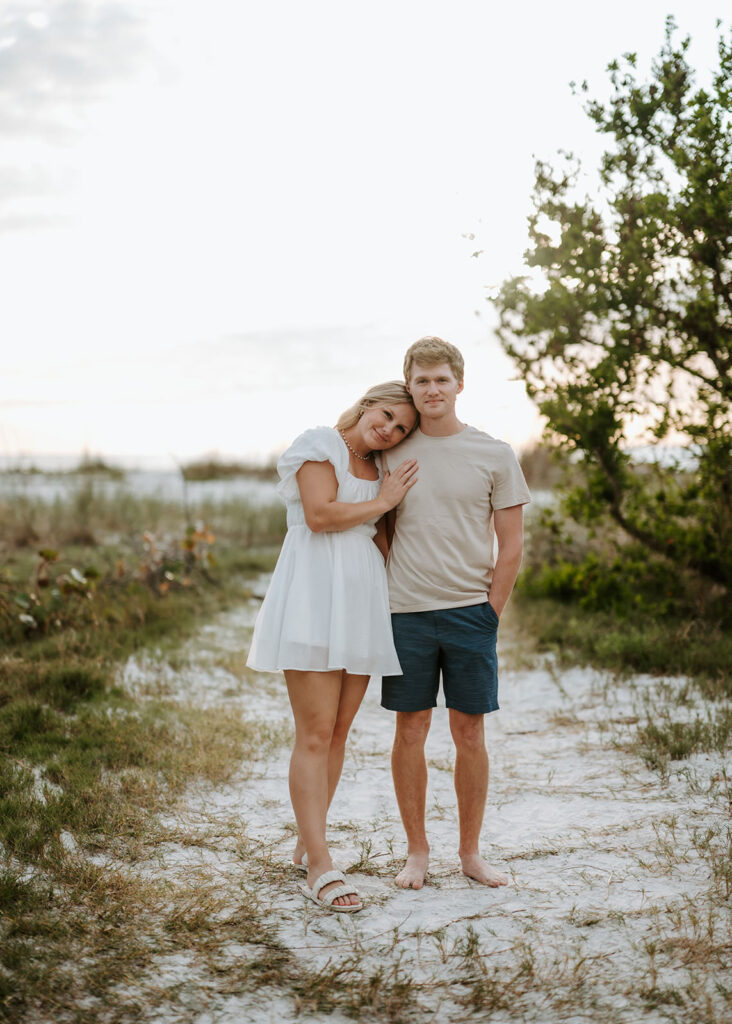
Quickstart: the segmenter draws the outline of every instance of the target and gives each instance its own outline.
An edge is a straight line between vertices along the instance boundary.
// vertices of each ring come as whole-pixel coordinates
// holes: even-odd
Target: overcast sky
[[[521,271],[535,155],[552,160],[559,148],[574,150],[591,174],[601,149],[569,81],[588,79],[591,96],[607,96],[606,63],[631,49],[645,68],[660,48],[668,12],[694,40],[690,58],[702,75],[715,62],[716,18],[724,13],[721,3],[704,0],[616,0],[615,4],[404,0],[307,0],[200,0],[4,2],[0,7],[0,255],[2,382],[0,389],[0,456],[87,450],[109,456],[188,457],[212,451],[264,459],[309,425],[332,422],[368,385],[400,375],[404,348],[424,333],[437,333],[459,345],[467,359],[461,417],[521,448],[539,430],[536,414],[493,334],[494,316],[485,298],[500,281]]]

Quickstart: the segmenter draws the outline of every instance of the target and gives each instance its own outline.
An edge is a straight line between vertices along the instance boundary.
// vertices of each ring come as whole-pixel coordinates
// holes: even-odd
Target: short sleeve
[[[493,488],[491,498],[491,503],[494,510],[508,508],[513,506],[528,504],[531,500],[531,496],[518,460],[509,444],[501,443],[502,452],[499,464],[493,471]]]
[[[300,501],[300,496],[295,475],[304,463],[310,461],[319,462],[328,461],[333,465],[339,485],[343,482],[343,478],[348,469],[348,452],[334,428],[320,426],[307,430],[297,438],[278,460],[277,469],[280,480],[276,491],[285,502]]]

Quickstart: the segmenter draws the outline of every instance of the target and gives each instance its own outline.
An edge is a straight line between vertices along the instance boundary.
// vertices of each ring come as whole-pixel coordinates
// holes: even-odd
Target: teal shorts
[[[498,709],[498,685],[496,643],[499,618],[488,601],[476,605],[411,613],[395,613],[391,616],[395,647],[403,672],[401,676],[385,676],[382,680],[382,706],[392,711],[418,711],[436,707],[441,677],[447,707],[469,714],[485,714]]]

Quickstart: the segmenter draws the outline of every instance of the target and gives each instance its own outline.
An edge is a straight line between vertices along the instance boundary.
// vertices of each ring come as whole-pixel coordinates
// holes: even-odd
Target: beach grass
[[[728,669],[732,661],[732,631],[725,622],[715,618],[677,619],[656,616],[651,612],[636,612],[629,618],[621,618],[615,613],[581,608],[571,602],[528,596],[519,590],[513,600],[530,643],[535,651],[551,652],[564,664],[582,662],[623,675],[640,673],[691,677],[709,699],[732,697],[732,681]]]
[[[0,586],[0,846],[4,866],[0,875],[0,1011],[6,1019],[128,1020],[130,1008],[115,1007],[114,990],[151,962],[160,929],[174,938],[197,918],[186,910],[185,893],[163,891],[124,869],[162,834],[158,816],[172,806],[194,779],[220,786],[290,737],[279,728],[229,715],[221,707],[198,708],[179,701],[133,696],[118,685],[118,668],[133,651],[172,655],[208,619],[248,598],[252,579],[273,567],[284,526],[282,510],[233,501],[196,507],[192,523],[180,504],[123,493],[114,500],[87,483],[68,499],[46,503],[22,497],[1,499]]]
[[[626,1022],[618,1006],[688,1024],[721,1024],[720,1002],[730,1001],[709,979],[722,978],[732,943],[728,905],[732,883],[732,848],[728,818],[701,825],[671,818],[658,823],[648,848],[626,855],[645,870],[671,875],[688,863],[709,877],[705,897],[621,913],[578,907],[568,911],[566,934],[547,936],[538,915],[522,917],[520,932],[497,948],[484,931],[491,918],[480,911],[420,931],[405,919],[372,932],[345,922],[320,963],[290,947],[280,929],[276,901],[298,883],[280,850],[271,848],[235,809],[193,822],[180,811],[193,786],[204,809],[210,793],[253,784],[292,739],[289,722],[233,714],[225,702],[198,704],[175,692],[174,679],[189,666],[187,645],[209,621],[238,607],[274,562],[277,515],[226,504],[195,525],[175,505],[130,503],[134,528],[121,528],[118,511],[95,498],[88,523],[93,542],[62,543],[73,517],[65,507],[57,520],[36,508],[33,528],[45,529],[32,546],[5,542],[1,592],[15,615],[38,614],[37,627],[21,623],[5,636],[0,656],[0,916],[0,1015],[19,1024],[119,1024],[148,1019],[194,1019],[248,993],[268,1020],[277,998],[305,1019],[340,1017],[403,1024],[440,1020],[534,1019]],[[727,750],[731,725],[724,701],[728,686],[711,654],[707,670],[675,682],[660,675],[623,726],[609,727],[607,740],[666,783],[671,770],[698,754]],[[503,618],[504,658],[520,670],[548,658],[557,679],[579,660],[630,677],[622,656],[597,640],[598,632],[628,629],[610,617],[519,594]],[[335,827],[356,851],[348,869],[376,886],[390,887],[398,861],[389,836],[382,842],[347,822]],[[586,937],[596,931],[616,942],[637,914],[643,928],[626,975],[608,973],[610,950],[592,953]],[[574,851],[561,841],[515,851],[508,860],[518,867],[555,863]],[[209,651],[210,666],[251,687],[242,645]],[[58,579],[74,569],[86,580],[63,593],[57,624],[39,612]],[[134,691],[120,683],[120,668],[131,655],[161,669],[159,685],[152,671]],[[712,781],[715,801],[729,809],[732,787],[722,768]],[[553,714],[552,729],[576,731],[582,725],[568,701],[567,713]],[[198,557],[186,563],[184,543],[189,524],[200,534]],[[450,900],[450,878],[431,878],[429,894]],[[452,772],[450,756],[431,757],[432,776]],[[13,597],[35,593],[39,602],[16,604]],[[322,923],[312,916],[313,935],[323,943]],[[37,587],[40,558],[50,583]],[[642,637],[653,623],[631,623]],[[59,557],[51,561],[38,553],[53,547]],[[667,632],[664,642],[680,646],[680,636]]]

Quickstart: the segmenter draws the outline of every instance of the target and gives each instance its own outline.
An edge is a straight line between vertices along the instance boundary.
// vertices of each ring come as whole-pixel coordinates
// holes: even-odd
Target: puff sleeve
[[[338,484],[341,485],[348,470],[348,453],[336,430],[329,427],[320,426],[304,431],[282,455],[278,461],[277,468],[280,481],[277,487],[277,493],[286,503],[300,501],[300,495],[295,474],[306,461],[320,462],[329,461],[334,467]]]

